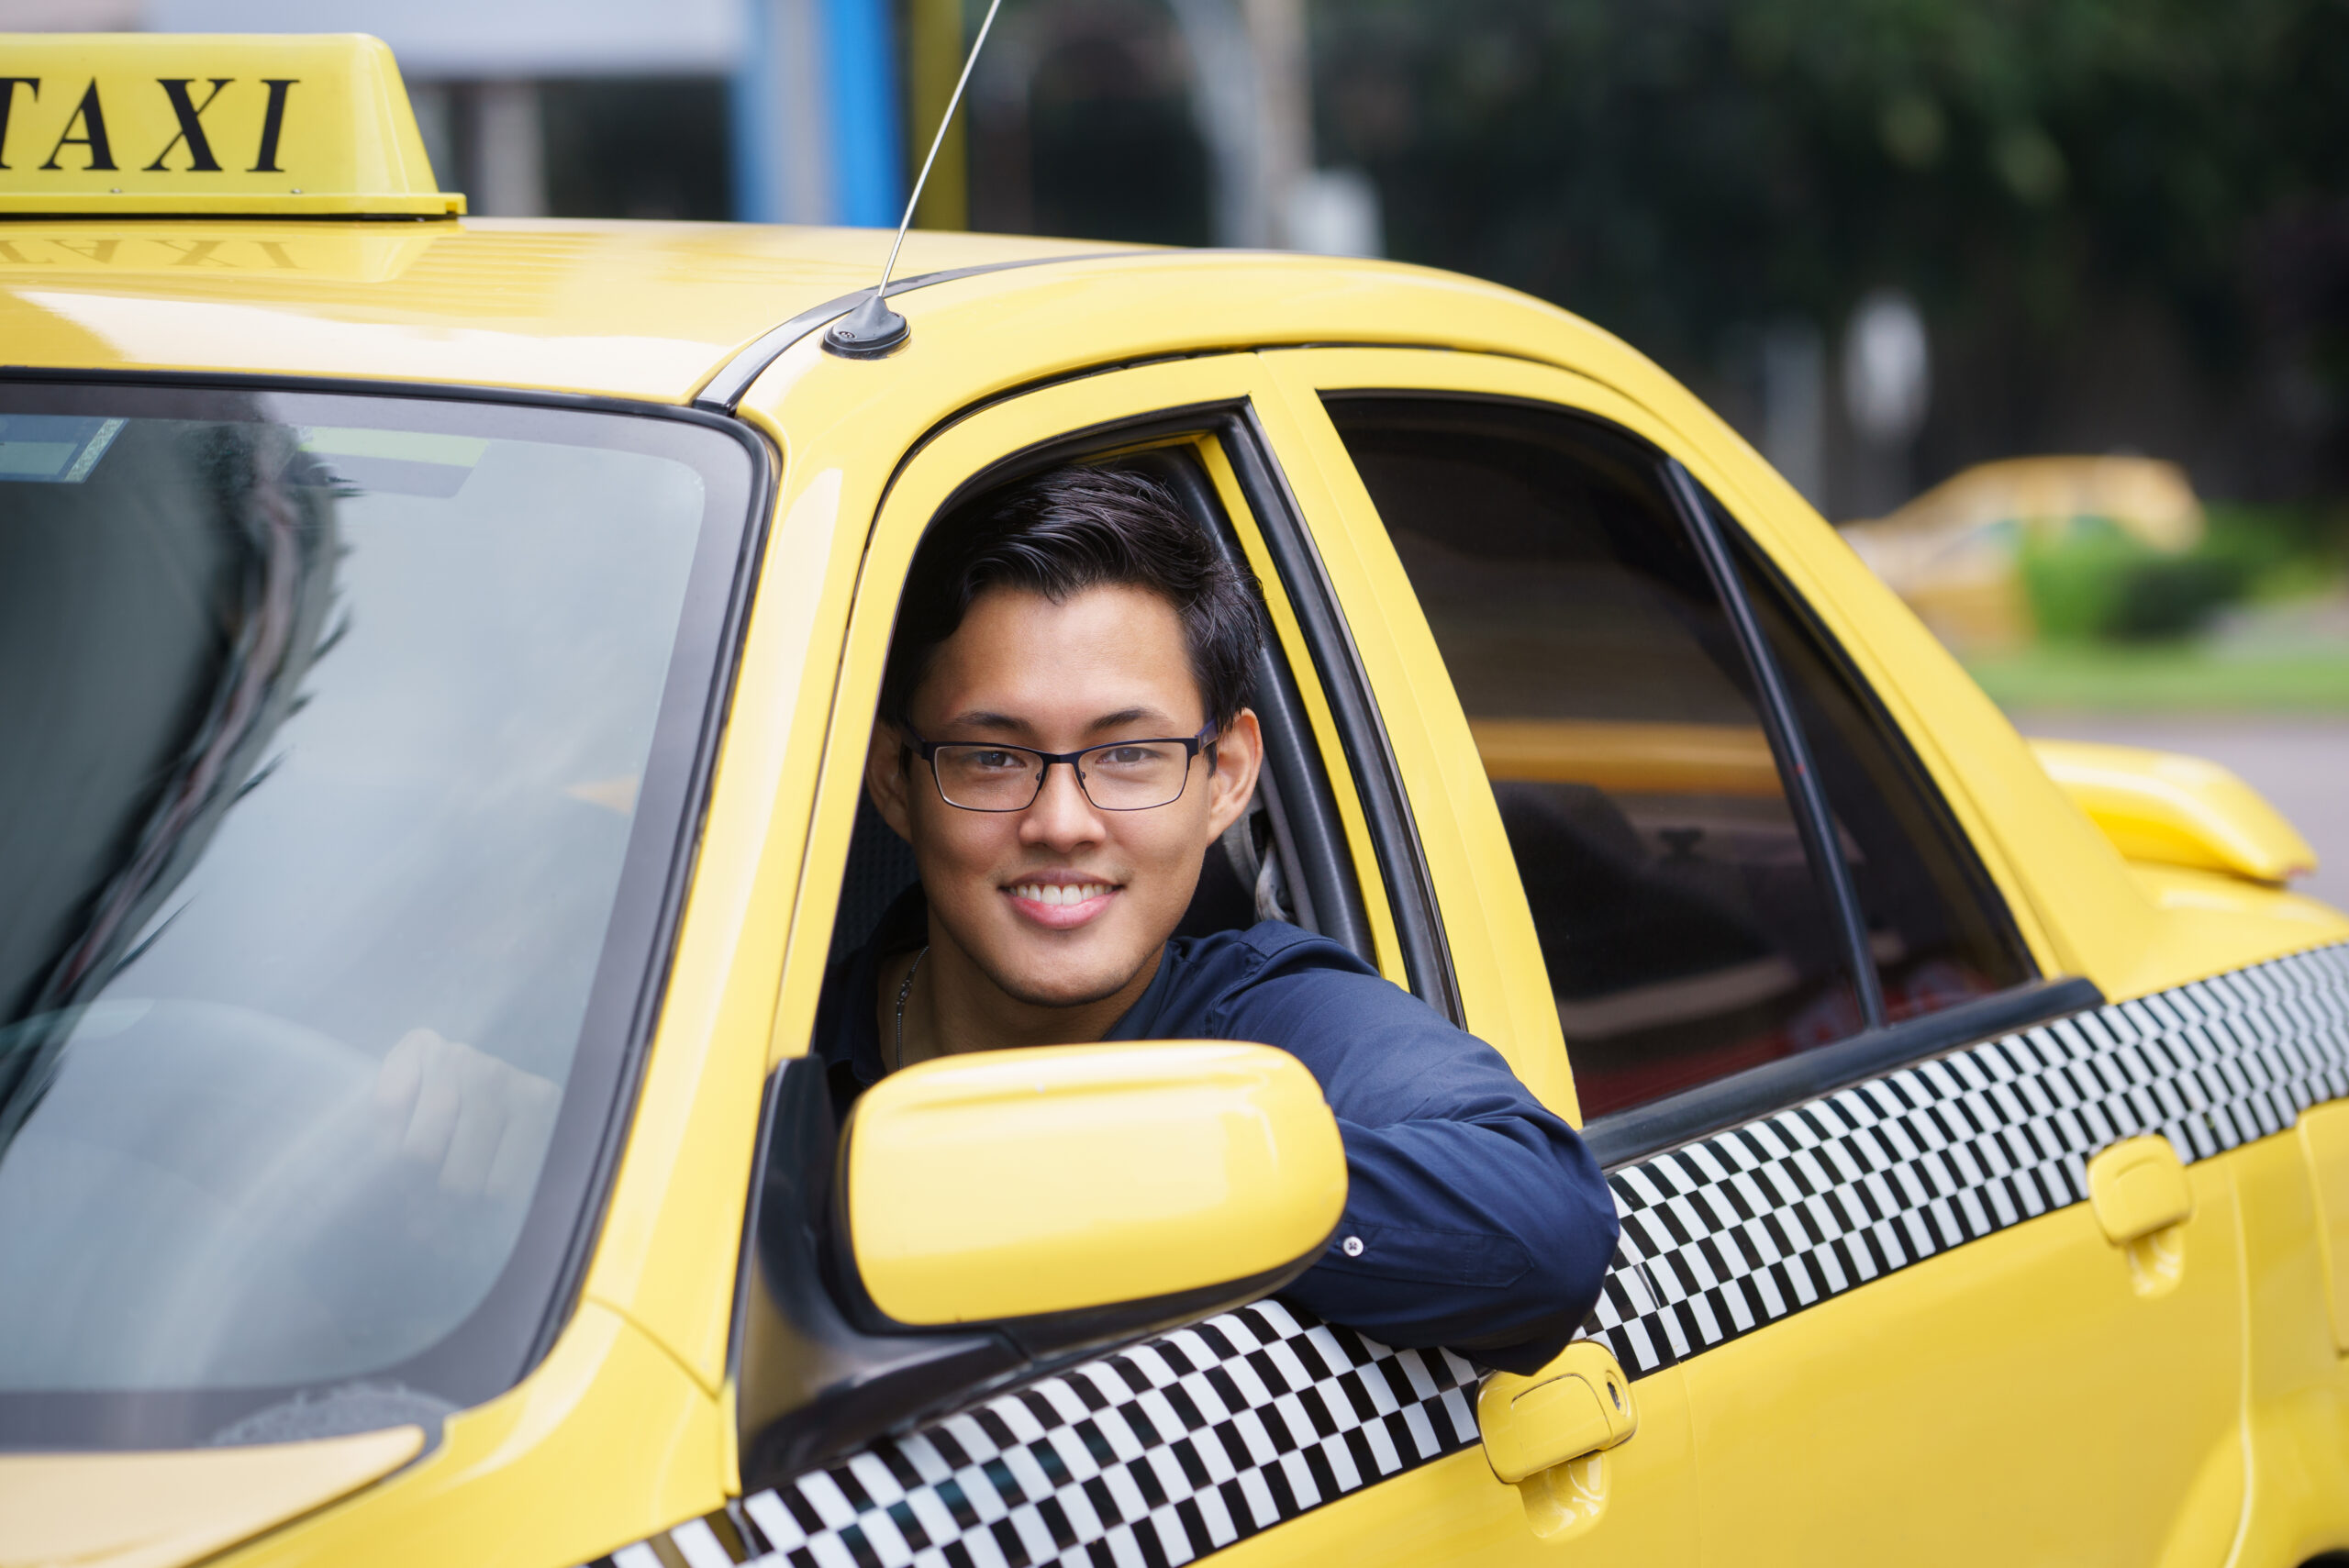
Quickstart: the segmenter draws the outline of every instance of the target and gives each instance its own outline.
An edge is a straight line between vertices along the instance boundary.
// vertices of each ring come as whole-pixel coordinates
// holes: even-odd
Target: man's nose
[[[1074,764],[1055,764],[1048,768],[1039,795],[1022,817],[1020,832],[1024,841],[1060,847],[1099,840],[1105,831],[1097,811],[1082,790]]]

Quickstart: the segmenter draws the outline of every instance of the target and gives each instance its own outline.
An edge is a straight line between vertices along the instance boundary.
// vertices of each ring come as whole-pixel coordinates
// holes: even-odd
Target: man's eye
[[[1165,754],[1162,749],[1139,745],[1111,747],[1097,754],[1100,765],[1113,767],[1136,767],[1151,765],[1163,761]]]
[[[1007,751],[990,750],[964,753],[964,765],[978,771],[1019,771],[1027,766],[1026,759],[1021,753]]]

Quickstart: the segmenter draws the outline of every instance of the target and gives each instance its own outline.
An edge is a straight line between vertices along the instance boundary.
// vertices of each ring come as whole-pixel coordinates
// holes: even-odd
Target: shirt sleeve
[[[1341,1222],[1321,1259],[1283,1294],[1317,1315],[1396,1346],[1448,1346],[1487,1366],[1531,1373],[1557,1353],[1591,1312],[1617,1243],[1618,1218],[1606,1183],[1576,1130],[1535,1100],[1494,1051],[1330,943],[1297,932],[1295,939],[1250,943],[1257,961],[1219,999],[1215,1033],[1286,1049],[1313,1072],[1339,1120],[1351,1184]]]

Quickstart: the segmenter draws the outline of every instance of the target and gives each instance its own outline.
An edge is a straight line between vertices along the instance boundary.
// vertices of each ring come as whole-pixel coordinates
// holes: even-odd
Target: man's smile
[[[1065,931],[1088,923],[1108,909],[1115,895],[1121,890],[1120,884],[1095,875],[1062,871],[1028,874],[1001,889],[1022,917],[1052,929]]]

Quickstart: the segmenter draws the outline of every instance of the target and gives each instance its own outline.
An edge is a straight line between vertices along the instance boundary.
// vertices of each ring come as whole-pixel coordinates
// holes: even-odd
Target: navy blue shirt
[[[1448,1346],[1486,1365],[1529,1373],[1555,1355],[1591,1311],[1617,1241],[1616,1209],[1598,1169],[1575,1129],[1535,1100],[1490,1046],[1455,1027],[1336,943],[1285,923],[1266,921],[1247,929],[1172,940],[1152,984],[1107,1036],[1109,1040],[1205,1038],[1259,1041],[1290,1051],[1313,1073],[1338,1121],[1349,1167],[1350,1189],[1341,1222],[1321,1259],[1281,1294],[1314,1314],[1397,1347]],[[924,917],[918,889],[892,909],[873,940],[831,974],[818,1018],[817,1041],[841,1109],[884,1074],[875,1010],[878,959],[918,944]]]

